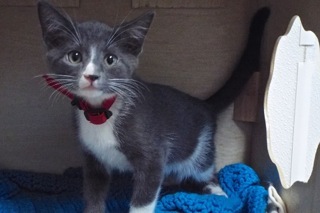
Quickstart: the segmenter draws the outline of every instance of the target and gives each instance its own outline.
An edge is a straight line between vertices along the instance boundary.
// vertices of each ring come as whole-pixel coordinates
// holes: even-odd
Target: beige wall
[[[319,151],[318,151],[313,173],[311,178],[308,184],[300,183],[293,184],[293,187],[288,190],[282,189],[279,182],[278,174],[267,153],[266,138],[265,128],[263,116],[262,100],[264,94],[261,93],[259,122],[255,125],[255,129],[252,140],[251,161],[253,166],[259,173],[263,179],[275,183],[286,203],[290,213],[306,213],[319,212],[320,206],[320,160]],[[262,82],[262,88],[265,85],[267,80],[272,51],[277,38],[285,33],[290,20],[295,15],[299,15],[306,30],[312,30],[320,39],[320,20],[319,16],[320,12],[320,1],[316,0],[283,0],[279,1],[275,0],[258,0],[259,4],[264,5],[269,5],[272,11],[272,15],[270,19],[264,45],[264,66]]]

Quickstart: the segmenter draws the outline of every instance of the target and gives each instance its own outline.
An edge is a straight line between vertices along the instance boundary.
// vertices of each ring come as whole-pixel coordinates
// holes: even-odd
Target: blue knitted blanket
[[[0,212],[11,213],[39,213],[71,213],[82,212],[83,207],[83,203],[81,191],[82,180],[81,169],[67,169],[63,175],[58,175],[18,171],[6,170],[0,170]],[[267,202],[267,191],[260,185],[260,181],[256,173],[249,167],[243,164],[235,164],[224,167],[219,173],[218,176],[221,187],[229,197],[213,195],[204,195],[182,192],[178,192],[174,194],[168,194],[160,197],[157,206],[156,212],[168,212],[172,213],[179,212],[192,213],[196,212],[207,213],[262,213],[266,212]],[[131,176],[116,174],[110,190],[109,197],[106,202],[108,212],[115,213],[128,212],[131,193]]]

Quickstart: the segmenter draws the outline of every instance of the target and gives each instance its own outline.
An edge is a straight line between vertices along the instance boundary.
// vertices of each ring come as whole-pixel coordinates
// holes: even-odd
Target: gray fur
[[[44,39],[47,49],[47,56],[50,75],[71,92],[89,102],[94,106],[98,106],[104,99],[112,94],[117,94],[117,100],[112,109],[114,114],[108,123],[99,127],[90,126],[83,118],[80,111],[78,115],[79,134],[86,160],[84,167],[84,194],[87,212],[103,212],[105,208],[104,202],[113,169],[133,172],[133,180],[134,188],[130,212],[153,211],[153,205],[158,195],[161,184],[168,181],[178,184],[185,181],[195,182],[201,187],[213,180],[214,145],[213,140],[215,129],[215,120],[217,112],[213,110],[212,99],[207,102],[199,100],[170,87],[145,82],[139,79],[134,73],[138,66],[138,58],[142,50],[143,42],[155,13],[149,12],[129,22],[123,23],[113,28],[99,22],[91,22],[77,23],[44,1],[40,1],[38,5],[38,11]],[[85,72],[90,72],[92,77],[97,78],[94,92],[83,92],[79,83]],[[70,62],[67,55],[75,49],[82,54],[82,62],[75,64]],[[105,59],[110,54],[118,59],[115,65],[107,65]],[[97,138],[97,145],[92,143],[93,138]],[[115,158],[119,155],[119,163]],[[106,137],[110,141],[103,141]],[[86,137],[92,134],[92,138]]]

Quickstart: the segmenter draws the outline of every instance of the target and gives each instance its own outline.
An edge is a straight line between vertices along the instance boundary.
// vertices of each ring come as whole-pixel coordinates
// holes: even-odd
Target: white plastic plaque
[[[271,159],[277,167],[283,187],[288,188],[293,185],[296,181],[307,182],[310,177],[312,172],[317,148],[320,141],[320,62],[319,43],[315,34],[310,31],[305,31],[299,17],[295,16],[291,20],[286,34],[278,39],[274,50],[271,67],[271,71],[265,95],[264,111],[266,120],[268,149]]]

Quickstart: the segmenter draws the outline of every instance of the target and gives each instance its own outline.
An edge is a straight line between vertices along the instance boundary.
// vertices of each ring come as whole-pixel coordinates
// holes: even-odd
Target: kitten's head
[[[73,93],[91,102],[98,102],[112,95],[125,96],[130,90],[131,79],[134,71],[138,65],[138,57],[142,50],[144,40],[151,23],[154,16],[154,12],[149,12],[131,21],[123,23],[115,27],[110,27],[103,23],[97,22],[87,22],[79,23],[72,21],[70,17],[64,14],[48,3],[41,0],[38,4],[38,12],[44,41],[47,48],[47,58],[51,76]]]

